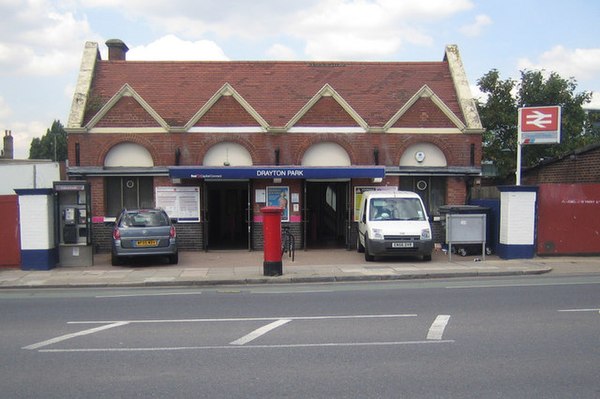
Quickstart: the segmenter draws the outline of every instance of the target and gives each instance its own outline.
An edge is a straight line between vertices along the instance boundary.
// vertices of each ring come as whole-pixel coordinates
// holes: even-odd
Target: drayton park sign
[[[385,167],[381,166],[348,166],[344,167],[328,166],[321,167],[301,166],[227,166],[220,167],[206,166],[174,166],[169,168],[169,177],[173,179],[271,179],[275,178],[286,179],[316,179],[381,178],[385,177]]]

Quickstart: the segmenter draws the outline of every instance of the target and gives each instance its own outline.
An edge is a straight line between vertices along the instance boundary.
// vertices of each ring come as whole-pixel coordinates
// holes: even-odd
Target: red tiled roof
[[[382,127],[425,84],[464,122],[447,62],[293,62],[234,62],[101,61],[97,62],[92,85],[90,100],[97,104],[104,104],[120,90],[124,84],[128,84],[171,126],[184,126],[205,103],[227,82],[267,121],[271,127],[283,127],[327,83],[372,127]],[[93,117],[92,111],[88,111],[84,118],[84,124]]]

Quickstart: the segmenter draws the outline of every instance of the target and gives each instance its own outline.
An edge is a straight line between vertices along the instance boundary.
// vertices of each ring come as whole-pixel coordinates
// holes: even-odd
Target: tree
[[[512,79],[501,80],[498,70],[493,69],[477,81],[480,90],[487,95],[487,101],[477,103],[485,131],[483,137],[483,160],[491,161],[497,166],[499,175],[504,178],[516,170],[517,128],[518,108],[532,106],[558,105],[562,107],[561,144],[529,145],[522,147],[522,167],[534,166],[545,158],[558,157],[575,149],[599,140],[600,138],[582,106],[591,101],[591,92],[575,93],[578,84],[573,78],[565,79],[554,72],[546,74],[542,71],[521,71],[520,83]]]
[[[50,159],[56,161],[63,161],[67,159],[67,134],[63,126],[59,120],[55,120],[52,124],[51,128],[47,130],[46,134],[40,138],[34,138],[32,141],[30,146],[29,159]]]

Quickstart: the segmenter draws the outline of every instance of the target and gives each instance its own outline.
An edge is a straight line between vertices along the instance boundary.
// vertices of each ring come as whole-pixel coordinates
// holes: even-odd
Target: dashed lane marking
[[[450,319],[450,315],[438,315],[432,324],[428,332],[427,337],[428,340],[441,340],[445,329]]]
[[[283,320],[278,320],[255,330],[252,332],[230,343],[232,345],[244,345],[275,329],[290,322],[290,319],[281,319]]]
[[[22,349],[33,350],[37,349],[60,342],[73,338],[91,334],[101,331],[121,326],[128,324],[128,322],[117,322],[94,328],[81,331],[76,333],[68,334],[57,337],[44,341],[23,347]]]

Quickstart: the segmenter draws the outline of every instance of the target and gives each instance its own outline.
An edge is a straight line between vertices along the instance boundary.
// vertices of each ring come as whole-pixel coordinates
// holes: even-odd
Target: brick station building
[[[283,206],[282,223],[289,225],[300,248],[338,247],[352,249],[356,244],[356,210],[360,194],[367,189],[406,189],[420,193],[433,220],[440,204],[465,204],[468,189],[481,174],[482,128],[457,47],[447,46],[442,62],[333,62],[227,61],[223,62],[161,61],[126,61],[127,46],[121,40],[108,40],[108,60],[101,60],[98,43],[86,43],[68,124],[68,177],[91,182],[93,241],[98,251],[110,250],[111,223],[121,208],[162,206],[176,219],[181,249],[262,249],[262,206],[271,205]],[[433,222],[439,237],[440,224]]]

